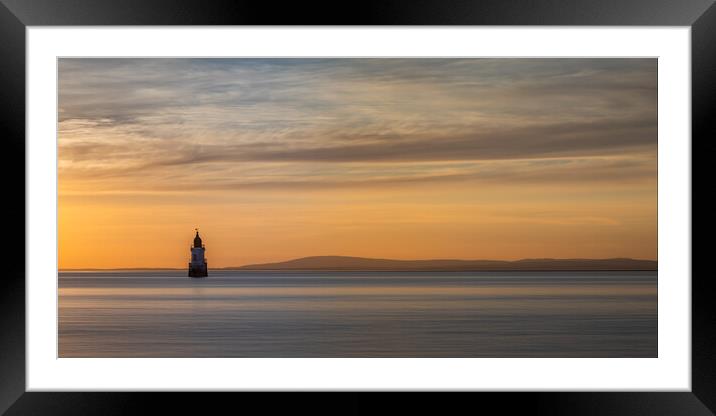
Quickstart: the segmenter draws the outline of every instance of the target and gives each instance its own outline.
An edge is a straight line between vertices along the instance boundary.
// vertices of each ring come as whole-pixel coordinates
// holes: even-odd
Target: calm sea
[[[246,272],[214,270],[206,279],[190,279],[179,271],[95,272],[62,272],[59,279],[59,357],[657,357],[657,272]]]

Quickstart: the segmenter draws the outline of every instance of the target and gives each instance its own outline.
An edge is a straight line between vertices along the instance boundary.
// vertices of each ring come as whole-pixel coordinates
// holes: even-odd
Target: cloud
[[[656,61],[651,59],[262,59],[203,60],[199,59],[60,59],[60,119],[112,120],[123,125],[134,123],[167,133],[209,128],[216,134],[231,134],[225,130],[240,126],[244,130],[277,130],[288,128],[293,131],[361,128],[379,131],[387,127],[401,131],[469,126],[477,120],[500,124],[527,121],[546,116],[553,121],[574,119],[582,116],[616,118],[655,114]],[[621,102],[622,108],[613,109],[613,102]]]
[[[146,188],[169,189],[207,179],[217,189],[266,189],[290,186],[320,188],[461,181],[555,181],[598,180],[597,167],[601,165],[603,177],[626,181],[655,174],[655,165],[642,159],[657,151],[656,59],[64,59],[59,62],[59,151],[61,180],[95,182],[126,177],[128,185],[142,176]],[[562,167],[522,164],[522,160],[544,161],[552,159],[573,160]],[[603,164],[616,157],[636,164],[632,167]],[[473,166],[445,174],[444,167],[465,162]],[[474,169],[475,164],[494,161],[512,162],[491,165],[493,170]],[[381,171],[381,175],[356,174],[355,164],[365,164],[364,171]],[[403,175],[410,164],[422,168],[421,175]],[[583,160],[603,161],[584,165]]]
[[[157,167],[174,165],[187,167],[218,162],[230,163],[251,162],[366,162],[475,161],[620,154],[626,151],[644,152],[655,148],[657,137],[656,123],[652,120],[638,119],[622,121],[577,122],[529,126],[514,128],[477,130],[468,134],[450,135],[417,135],[362,136],[354,138],[326,139],[326,146],[316,147],[316,141],[289,143],[280,142],[228,143],[194,143],[178,141],[170,145],[161,141],[131,139],[127,141],[76,141],[62,145],[60,157],[80,164],[84,161],[117,160],[127,157],[135,159],[136,164],[127,166],[133,169],[150,169]],[[114,134],[97,129],[103,137]]]
[[[302,163],[270,164],[255,163],[207,171],[198,168],[189,173],[180,171],[178,166],[156,168],[151,174],[132,172],[102,174],[84,178],[83,182],[95,191],[102,189],[111,193],[152,192],[175,192],[252,191],[272,191],[339,190],[360,189],[364,190],[403,189],[423,187],[468,186],[478,185],[482,187],[536,187],[609,186],[615,189],[621,186],[648,186],[655,184],[656,159],[648,155],[639,158],[627,157],[600,157],[521,160],[504,160],[481,162],[424,162],[375,165],[337,163],[316,166]]]

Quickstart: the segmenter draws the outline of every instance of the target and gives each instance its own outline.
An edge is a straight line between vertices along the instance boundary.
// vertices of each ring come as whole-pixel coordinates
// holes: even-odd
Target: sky
[[[657,60],[616,58],[482,59],[475,58],[263,59],[60,58],[59,63],[58,164],[59,268],[186,267],[195,227],[204,239],[209,268],[288,260],[304,256],[335,255],[403,259],[476,259],[657,257]]]

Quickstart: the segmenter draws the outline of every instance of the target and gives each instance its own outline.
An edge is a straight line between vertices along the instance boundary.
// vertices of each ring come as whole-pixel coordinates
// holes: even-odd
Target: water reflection
[[[543,357],[656,357],[657,274],[648,272],[594,273],[245,273],[222,271],[206,279],[189,279],[176,272],[68,273],[59,276],[59,316],[60,353],[61,357],[130,357]]]

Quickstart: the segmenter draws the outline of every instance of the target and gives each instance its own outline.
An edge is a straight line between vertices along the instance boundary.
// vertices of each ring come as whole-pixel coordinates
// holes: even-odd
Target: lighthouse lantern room
[[[204,277],[208,276],[208,272],[207,263],[205,257],[205,246],[203,245],[197,229],[196,230],[196,234],[192,245],[190,249],[191,255],[191,260],[188,266],[188,276],[196,278]]]

